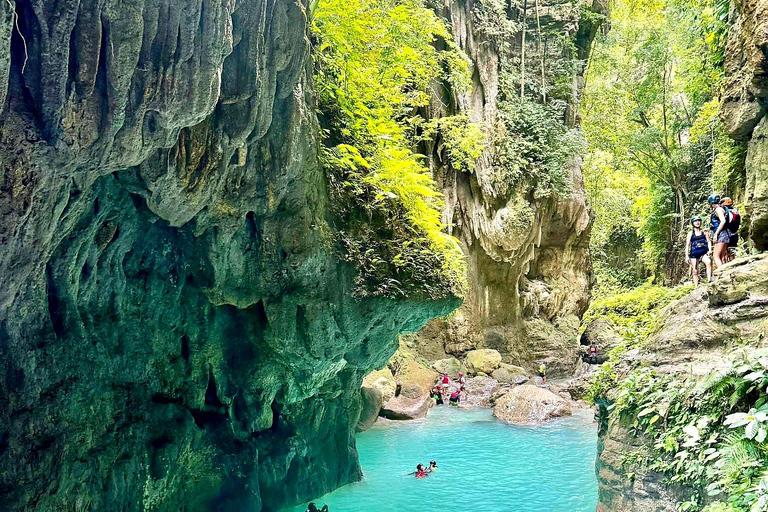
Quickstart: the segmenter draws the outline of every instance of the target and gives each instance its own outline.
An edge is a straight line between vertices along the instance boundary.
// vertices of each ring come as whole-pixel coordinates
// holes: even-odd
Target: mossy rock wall
[[[14,2],[20,31],[8,37],[13,19],[6,1],[0,4],[0,348],[0,498],[8,511],[266,511],[311,498],[361,477],[354,441],[363,375],[385,363],[397,348],[396,336],[456,307],[458,301],[352,299],[355,269],[341,263],[331,242],[325,180],[317,161],[317,125],[312,107],[306,5],[285,0],[108,0],[104,2]]]

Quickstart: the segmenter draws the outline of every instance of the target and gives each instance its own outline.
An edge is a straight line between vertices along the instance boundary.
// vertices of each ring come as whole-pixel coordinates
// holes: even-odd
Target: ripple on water
[[[596,451],[596,426],[586,417],[565,418],[539,427],[516,427],[497,422],[488,410],[464,410],[443,406],[432,410],[425,421],[378,423],[370,430],[357,436],[357,443],[364,475],[364,481],[348,485],[317,500],[321,504],[328,504],[331,512],[424,512],[428,511],[453,512],[464,510],[468,512],[594,512],[597,502],[597,485],[594,470]],[[426,463],[432,459],[437,461],[439,470],[424,480],[408,476],[419,462]],[[285,510],[304,512],[305,506]]]

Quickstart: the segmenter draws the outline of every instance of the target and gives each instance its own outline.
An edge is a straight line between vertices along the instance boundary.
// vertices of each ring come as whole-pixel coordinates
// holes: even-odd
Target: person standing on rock
[[[543,385],[544,383],[545,385],[547,381],[546,372],[546,365],[544,361],[542,361],[539,367],[539,376],[541,377]]]
[[[721,202],[722,206],[728,209],[728,218],[729,242],[727,250],[727,261],[733,261],[738,247],[739,236],[738,233],[740,226],[741,216],[739,211],[733,206],[733,200],[729,197],[723,197]]]
[[[710,219],[710,227],[713,231],[712,238],[714,245],[714,259],[716,267],[720,267],[726,262],[728,245],[730,241],[729,225],[728,218],[729,213],[727,207],[720,205],[720,195],[710,195],[708,200],[712,213]]]
[[[449,373],[443,373],[442,384],[442,388],[443,394],[447,393],[450,381],[448,374]]]
[[[702,262],[706,265],[707,281],[710,282],[712,274],[712,268],[711,261],[708,255],[712,249],[711,243],[705,232],[702,229],[702,217],[696,216],[691,219],[692,230],[687,234],[686,247],[686,261],[690,267],[694,284],[697,288],[700,280],[699,271],[700,263]]]
[[[466,380],[465,375],[464,377],[463,373],[459,372],[458,375],[459,379],[459,384],[460,390],[464,391],[465,390]]]

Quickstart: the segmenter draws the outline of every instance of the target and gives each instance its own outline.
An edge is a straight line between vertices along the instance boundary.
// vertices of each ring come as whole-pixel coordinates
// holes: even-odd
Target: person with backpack
[[[727,251],[727,261],[732,261],[735,257],[736,251],[738,247],[739,237],[738,232],[740,227],[741,217],[739,212],[733,205],[733,200],[728,197],[723,197],[721,203],[729,212],[729,218],[728,227],[730,236]]]
[[[694,216],[690,221],[692,228],[687,235],[686,246],[686,261],[690,267],[694,284],[697,288],[700,280],[699,271],[700,263],[702,262],[706,265],[707,281],[710,282],[712,274],[712,268],[711,261],[708,255],[712,249],[711,242],[702,228],[702,218],[698,216]]]
[[[712,213],[710,219],[710,228],[712,231],[712,241],[714,244],[714,249],[713,253],[716,267],[719,267],[726,263],[727,253],[727,249],[730,239],[728,220],[729,215],[728,208],[720,204],[721,199],[719,195],[710,195],[708,200]]]

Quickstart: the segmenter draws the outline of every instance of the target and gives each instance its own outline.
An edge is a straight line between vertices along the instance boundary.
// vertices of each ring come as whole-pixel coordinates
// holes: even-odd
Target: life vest
[[[702,231],[701,235],[696,235],[694,230],[692,234],[690,245],[690,252],[689,256],[693,258],[698,258],[708,253],[709,251],[706,234]]]
[[[717,230],[720,224],[720,220],[717,214],[717,208],[715,208],[711,215],[710,220],[710,226],[713,233]],[[724,212],[725,223],[724,230],[729,230],[729,216],[730,209],[726,206],[720,205],[720,208],[723,208]]]

